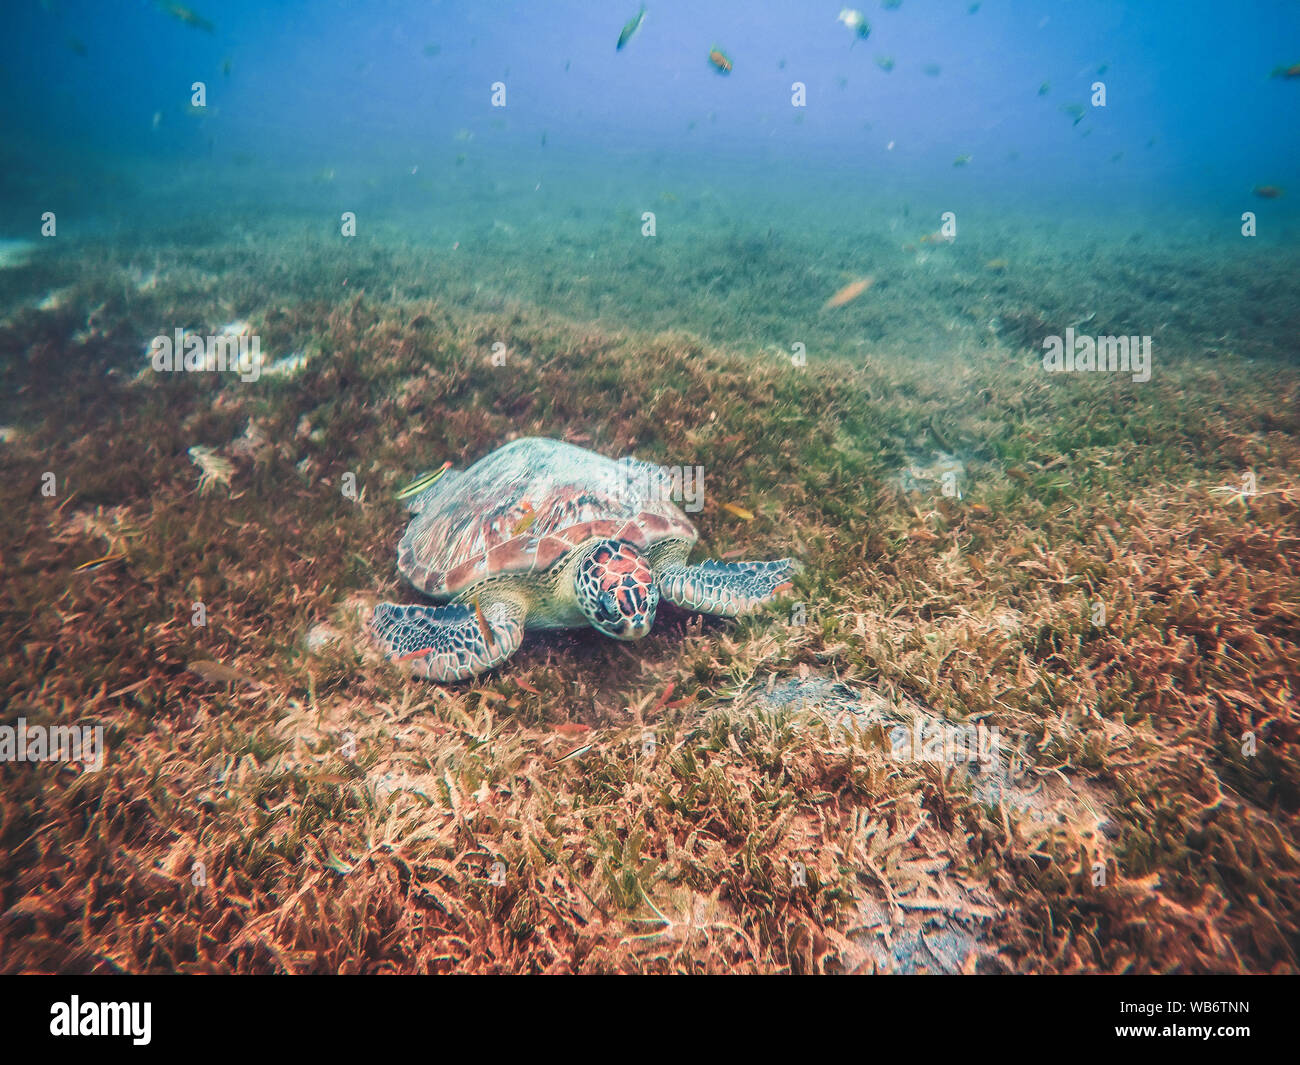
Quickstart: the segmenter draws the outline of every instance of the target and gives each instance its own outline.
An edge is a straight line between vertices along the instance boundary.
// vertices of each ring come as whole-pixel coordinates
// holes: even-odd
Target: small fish
[[[1252,193],[1259,198],[1268,199],[1276,199],[1281,198],[1284,194],[1285,190],[1279,186],[1271,185],[1257,185],[1252,189]]]
[[[537,519],[537,513],[529,502],[525,501],[523,505],[524,513],[521,518],[512,529],[512,536],[517,536],[528,530]]]
[[[996,258],[988,261],[984,264],[986,269],[995,272],[1003,272],[1008,268],[1009,264],[1008,260],[1004,258]]]
[[[625,24],[618,39],[616,50],[622,50],[638,32],[643,22],[647,10],[643,5],[637,14]]]
[[[870,288],[874,282],[873,277],[866,277],[852,282],[837,291],[824,305],[823,309],[828,309],[840,307],[852,301]]]
[[[160,10],[187,25],[211,33],[215,32],[215,26],[209,21],[190,9],[169,0],[156,0],[156,4]]]
[[[258,681],[244,673],[220,662],[209,660],[197,660],[187,663],[187,670],[209,682],[228,684],[244,683],[254,687],[263,687]]]
[[[481,632],[490,651],[495,649],[495,643],[491,630],[481,609],[478,598],[474,598],[473,605],[475,616]]]
[[[1300,78],[1300,62],[1286,67],[1281,66],[1274,68],[1270,76],[1273,78],[1278,78],[1291,79]]]
[[[729,74],[733,68],[732,61],[719,47],[715,46],[710,49],[708,56],[709,61],[720,74]]]
[[[675,682],[670,681],[666,688],[650,711],[651,714],[656,713],[668,703],[675,689]]]
[[[895,61],[893,57],[885,56],[881,56],[876,59],[877,66],[883,71],[887,73],[891,72],[895,66]]]
[[[954,160],[953,165],[955,167],[962,167],[967,165],[970,161],[972,157],[968,154],[961,154]]]
[[[81,57],[88,57],[88,52],[87,46],[79,39],[75,37],[69,37],[67,43],[70,50],[75,54]]]
[[[556,726],[555,732],[561,735],[572,739],[582,737],[591,731],[591,726],[581,723],[567,722]]]
[[[1061,110],[1073,118],[1073,123],[1076,127],[1083,119],[1087,115],[1085,110],[1080,104],[1074,104],[1061,107]]]
[[[923,68],[923,72],[928,76],[933,77],[938,77],[941,73],[941,67],[937,64],[928,64]]]
[[[573,758],[579,757],[587,753],[593,749],[594,744],[587,744],[576,749],[556,760],[557,763],[564,762]]]
[[[87,562],[80,565],[75,568],[74,572],[80,572],[106,563],[123,559],[127,557],[125,553],[111,553],[101,557]]]
[[[755,516],[751,511],[732,503],[724,503],[722,508],[737,517],[745,521],[750,521],[754,520]]]
[[[1048,95],[1050,92],[1051,87],[1049,82],[1043,82],[1038,89],[1038,96],[1042,97]]]
[[[424,475],[396,495],[396,500],[404,500],[420,493],[430,487],[452,466],[452,462],[448,459],[440,469],[435,472]]]
[[[855,33],[855,39],[867,39],[872,31],[869,24],[860,10],[844,8],[836,18]]]

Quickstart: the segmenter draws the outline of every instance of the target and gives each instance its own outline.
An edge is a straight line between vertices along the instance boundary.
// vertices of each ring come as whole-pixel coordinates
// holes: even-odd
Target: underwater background
[[[1073,2],[697,3],[167,2],[12,2],[0,83],[0,726],[105,728],[102,764],[17,755],[0,733],[0,961],[4,971],[1296,972],[1300,950],[1300,764],[1296,756],[1300,645],[1300,4]],[[377,600],[419,601],[395,569],[404,487],[424,471],[466,466],[523,435],[705,471],[698,558],[801,558],[794,600],[736,621],[663,610],[651,636],[627,646],[581,630],[533,637],[502,669],[457,686],[414,681],[375,652],[364,619]],[[155,337],[256,338],[256,372],[158,372]],[[1045,364],[1054,337],[1148,338],[1140,372]],[[998,730],[1004,758],[901,755],[896,736],[920,727]]]

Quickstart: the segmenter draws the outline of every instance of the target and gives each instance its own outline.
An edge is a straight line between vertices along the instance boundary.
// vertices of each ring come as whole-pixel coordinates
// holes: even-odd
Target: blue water
[[[625,49],[615,43],[638,3],[298,2],[176,5],[43,0],[14,8],[0,80],[5,106],[0,144],[0,239],[41,241],[41,219],[54,212],[61,252],[91,242],[116,266],[148,272],[157,241],[190,255],[205,246],[236,246],[276,269],[299,267],[305,292],[317,288],[313,253],[373,288],[493,306],[512,298],[614,328],[684,329],[718,343],[784,347],[791,328],[829,354],[874,345],[939,355],[963,343],[1037,343],[1037,320],[1057,328],[1107,310],[1117,331],[1160,334],[1177,351],[1232,349],[1291,358],[1300,317],[1300,79],[1271,75],[1300,61],[1300,3],[1167,3],[922,2],[862,8],[872,32],[863,40],[843,21],[839,3],[654,2]],[[866,312],[818,314],[830,293],[867,274],[881,281]],[[361,276],[353,256],[401,249],[440,256],[431,270],[393,263]],[[956,242],[933,243],[946,218],[956,226]],[[722,74],[708,60],[714,46],[731,59]],[[355,239],[339,243],[345,218],[356,218]],[[11,298],[36,303],[36,289]]]
[[[1195,226],[1229,225],[1243,209],[1260,209],[1289,227],[1292,200],[1263,203],[1249,195],[1255,185],[1300,186],[1300,79],[1269,78],[1274,67],[1300,63],[1300,5],[1293,3],[981,2],[907,0],[895,11],[867,2],[870,37],[861,41],[837,19],[840,3],[651,2],[641,30],[621,52],[614,43],[637,3],[303,2],[194,4],[213,31],[187,25],[153,3],[50,0],[9,4],[3,71],[4,224],[13,236],[31,225],[31,210],[62,206],[129,225],[138,204],[185,186],[219,213],[227,188],[255,188],[258,207],[293,206],[324,183],[362,208],[377,204],[410,210],[449,196],[563,185],[636,194],[672,180],[710,184],[736,197],[765,186],[778,204],[829,196],[842,218],[879,195],[932,196],[938,206],[1057,211],[1193,212]],[[735,67],[722,76],[706,60],[716,43]],[[191,85],[206,83],[206,109],[190,112]],[[1097,81],[1106,83],[1106,107],[1090,105]],[[506,87],[506,107],[491,106],[495,82]],[[806,86],[806,107],[791,104],[794,83]]]

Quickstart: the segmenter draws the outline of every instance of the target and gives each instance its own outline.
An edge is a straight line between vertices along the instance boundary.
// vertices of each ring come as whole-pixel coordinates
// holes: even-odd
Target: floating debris
[[[68,288],[60,290],[55,290],[48,293],[34,305],[36,310],[45,312],[58,310],[66,306],[72,290]]]
[[[0,239],[0,269],[20,267],[27,264],[36,248],[36,243],[27,240]]]
[[[188,449],[188,454],[191,460],[201,471],[198,488],[200,494],[208,494],[218,483],[229,486],[233,472],[233,467],[230,461],[219,455],[211,448],[196,445]]]

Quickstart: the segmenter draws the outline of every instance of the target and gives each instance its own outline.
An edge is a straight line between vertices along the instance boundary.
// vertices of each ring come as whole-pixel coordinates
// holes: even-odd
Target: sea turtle
[[[798,565],[794,560],[686,564],[698,531],[670,499],[673,477],[667,469],[631,458],[614,460],[563,441],[525,437],[506,444],[462,472],[448,471],[406,504],[415,512],[399,545],[398,569],[415,587],[443,605],[380,604],[372,615],[371,628],[388,655],[421,676],[444,682],[464,679],[495,667],[517,651],[526,630],[590,626],[618,640],[643,638],[652,626],[660,597],[687,610],[732,616],[757,608],[788,588]]]

